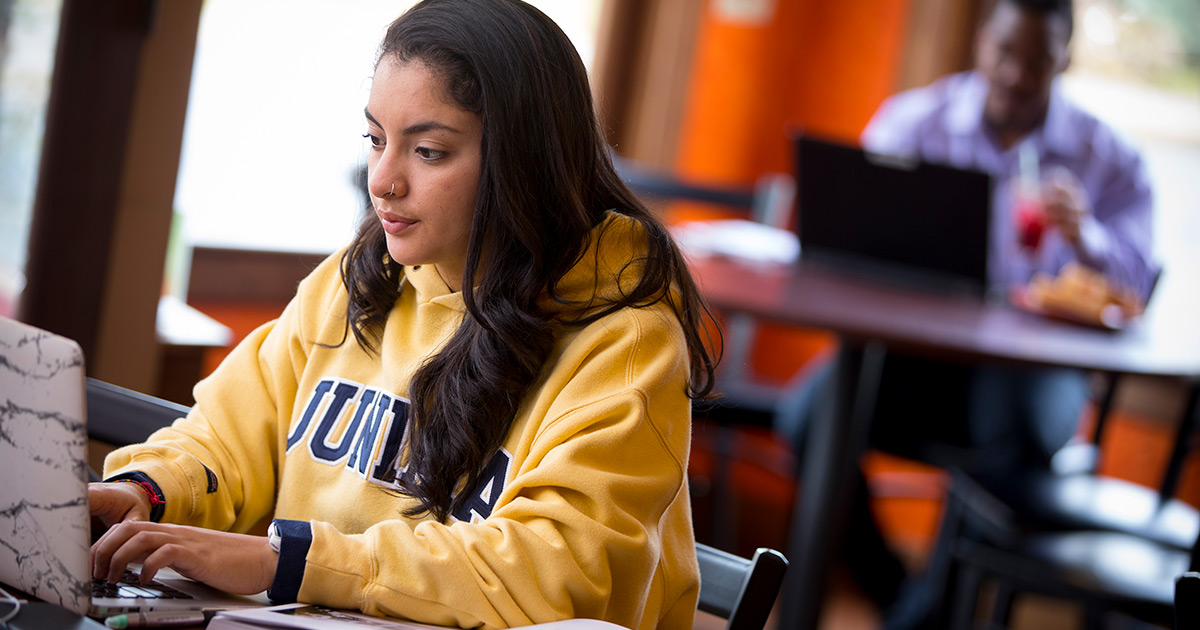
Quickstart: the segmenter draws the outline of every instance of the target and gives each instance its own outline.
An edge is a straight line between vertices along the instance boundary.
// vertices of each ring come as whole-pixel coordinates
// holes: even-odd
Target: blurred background
[[[89,358],[89,375],[189,405],[193,382],[209,372],[239,338],[279,313],[308,269],[350,240],[364,207],[356,179],[365,162],[363,114],[378,42],[388,24],[412,2],[400,0],[0,0],[0,315],[15,316],[79,340]],[[763,176],[793,171],[787,131],[799,129],[853,144],[884,97],[972,65],[972,38],[986,0],[537,0],[573,40],[590,73],[602,124],[616,155],[642,167],[698,183],[748,189]],[[1195,309],[1200,263],[1200,186],[1200,4],[1194,0],[1077,0],[1072,64],[1061,80],[1068,94],[1142,149],[1157,195],[1155,244],[1165,269],[1156,307]],[[739,544],[783,547],[793,490],[791,452],[764,430],[739,434],[733,472],[745,515]],[[889,539],[918,560],[930,545],[938,514],[936,470],[873,455],[867,461]],[[1173,386],[1148,381],[1123,388],[1118,403],[1118,439],[1130,446],[1109,470],[1152,486],[1182,399]],[[828,333],[764,327],[746,361],[768,382],[785,383],[833,342]],[[669,222],[724,216],[721,209],[676,204],[660,207]],[[701,494],[711,467],[709,435],[697,427],[695,473]],[[1180,494],[1200,501],[1200,472],[1190,465]]]

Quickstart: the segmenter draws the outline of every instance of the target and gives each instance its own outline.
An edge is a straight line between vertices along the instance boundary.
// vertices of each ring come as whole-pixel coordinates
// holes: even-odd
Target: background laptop
[[[168,571],[155,576],[162,588],[142,588],[129,584],[110,589],[112,596],[94,596],[90,568],[91,521],[87,501],[87,444],[84,359],[80,347],[73,341],[0,316],[0,481],[0,581],[46,601],[80,614],[102,616],[141,610],[173,610],[262,605],[266,600],[229,595]]]
[[[990,176],[983,173],[868,153],[857,148],[799,134],[794,139],[797,180],[797,230],[801,248],[801,261],[923,289],[985,295],[988,288],[988,253],[991,194]]]

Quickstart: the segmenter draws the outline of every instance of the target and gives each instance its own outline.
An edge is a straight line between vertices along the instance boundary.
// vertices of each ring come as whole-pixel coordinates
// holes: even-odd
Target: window
[[[28,235],[31,221],[47,104],[53,68],[61,6],[61,0],[0,0],[0,315],[12,316],[16,299],[23,287]]]
[[[1077,0],[1072,65],[1064,75],[1063,86],[1073,99],[1123,133],[1142,149],[1154,186],[1156,199],[1156,246],[1165,266],[1155,301],[1168,300],[1171,308],[1195,309],[1198,298],[1189,286],[1200,273],[1200,252],[1193,244],[1200,231],[1200,190],[1193,182],[1200,170],[1200,4],[1193,0]]]
[[[201,19],[176,200],[177,219],[182,219],[181,235],[186,244],[327,254],[351,240],[362,211],[354,177],[366,158],[362,120],[377,46],[388,24],[412,3],[375,0],[207,0]],[[576,44],[587,64],[592,60],[600,0],[580,1],[543,0],[535,3],[555,19]]]

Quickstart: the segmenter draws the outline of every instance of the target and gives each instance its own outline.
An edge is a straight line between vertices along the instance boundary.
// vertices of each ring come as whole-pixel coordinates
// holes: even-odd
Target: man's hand
[[[109,529],[91,548],[93,577],[117,581],[130,563],[142,563],[141,580],[148,583],[161,568],[170,567],[182,575],[232,593],[249,595],[265,591],[273,583],[279,555],[270,548],[266,537],[237,534],[180,525],[154,523],[143,520],[124,520]]]
[[[1042,184],[1042,199],[1047,218],[1050,224],[1056,226],[1062,235],[1075,246],[1081,246],[1082,228],[1084,222],[1090,219],[1092,212],[1090,202],[1082,184],[1070,171],[1061,167],[1056,167],[1049,170]]]

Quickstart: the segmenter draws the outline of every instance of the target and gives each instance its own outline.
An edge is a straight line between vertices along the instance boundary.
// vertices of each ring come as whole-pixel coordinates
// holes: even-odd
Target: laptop
[[[802,264],[814,264],[918,289],[985,296],[988,291],[988,255],[992,189],[991,179],[986,173],[866,152],[860,148],[799,134],[793,138],[797,172],[797,229]]]
[[[0,581],[38,598],[80,614],[97,617],[149,610],[192,610],[263,605],[265,599],[231,595],[183,577],[169,569],[156,574],[154,586],[141,587],[133,575],[127,576],[131,583],[112,585],[101,582],[94,587],[105,594],[95,594],[90,568],[91,523],[87,494],[88,471],[84,356],[76,342],[0,316],[0,480]]]

